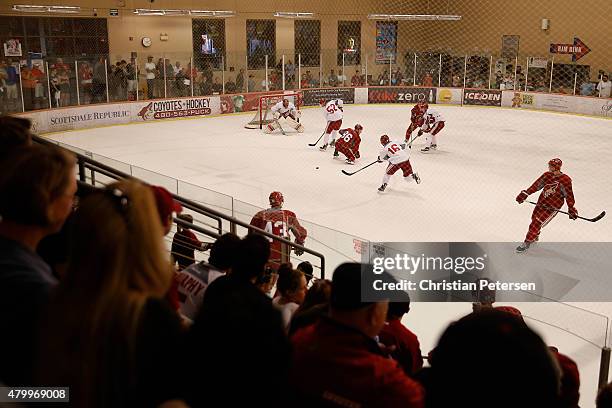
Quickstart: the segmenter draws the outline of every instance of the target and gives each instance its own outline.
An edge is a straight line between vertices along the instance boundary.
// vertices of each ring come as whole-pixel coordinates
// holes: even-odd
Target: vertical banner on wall
[[[519,41],[520,37],[516,35],[502,35],[502,41],[501,54],[502,58],[513,59],[518,56],[519,48]]]
[[[377,21],[376,24],[376,55],[375,59],[376,63],[382,64],[383,63],[388,64],[389,62],[394,63],[396,62],[397,46],[397,22]]]

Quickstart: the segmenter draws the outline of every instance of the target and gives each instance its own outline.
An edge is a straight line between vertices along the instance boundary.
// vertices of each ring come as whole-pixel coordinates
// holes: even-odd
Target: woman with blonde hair
[[[175,350],[179,349],[182,339],[179,318],[162,299],[171,284],[172,271],[163,246],[162,229],[151,189],[140,182],[124,180],[110,185],[105,189],[87,196],[80,204],[74,219],[70,258],[67,274],[51,302],[47,319],[41,333],[40,380],[44,385],[70,386],[70,400],[73,406],[102,407],[153,406],[177,396]]]

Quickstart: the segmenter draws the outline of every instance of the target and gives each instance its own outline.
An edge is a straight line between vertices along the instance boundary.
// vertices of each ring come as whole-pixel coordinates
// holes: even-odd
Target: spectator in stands
[[[351,78],[351,86],[355,87],[362,86],[362,78],[360,72],[357,70],[353,76]]]
[[[505,90],[513,90],[514,88],[514,82],[513,75],[512,75],[508,73],[504,76],[503,87],[500,87],[500,89]]]
[[[278,270],[278,279],[276,284],[280,295],[274,298],[272,302],[275,307],[281,312],[284,328],[288,331],[290,322],[293,315],[303,301],[307,291],[307,284],[303,273],[297,270],[292,269],[290,264],[282,264]]]
[[[462,87],[463,84],[461,78],[458,76],[460,75],[455,74],[452,78],[452,86],[455,87]]]
[[[180,311],[182,315],[192,320],[194,319],[201,306],[204,295],[208,285],[217,278],[231,272],[231,265],[235,256],[240,240],[236,235],[227,232],[213,243],[210,250],[210,255],[207,263],[203,261],[193,264],[178,272],[176,279],[178,283],[178,288],[180,303]]]
[[[301,83],[301,88],[309,88],[310,86],[310,82],[308,79],[306,73],[302,74]]]
[[[423,86],[428,87],[432,87],[433,85],[433,79],[431,73],[427,72],[424,77],[423,80]]]
[[[32,145],[32,137],[30,132],[31,124],[30,120],[24,118],[9,116],[0,116],[0,161],[10,153],[14,149],[21,147],[26,147]]]
[[[173,237],[172,241],[171,252],[173,257],[174,263],[178,265],[178,269],[179,271],[187,267],[195,262],[195,249],[202,250],[204,245],[188,227],[177,223],[177,230]],[[193,216],[189,214],[179,214],[177,218],[190,224],[194,224]]]
[[[306,261],[299,263],[296,269],[304,274],[307,284],[308,285],[313,277],[313,269],[312,265],[309,261]]]
[[[338,85],[339,80],[337,75],[335,74],[334,69],[331,69],[330,74],[328,78],[328,85],[331,87],[337,87]]]
[[[382,71],[384,72],[379,73],[377,81],[377,85],[383,86],[387,86],[389,83],[389,79],[388,74],[386,70]]]
[[[53,276],[50,268],[35,252],[40,241],[46,236],[59,231],[72,209],[73,198],[76,191],[75,169],[75,157],[55,147],[29,146],[28,131],[18,122],[3,117],[3,126],[8,120],[12,125],[0,127],[2,136],[2,150],[11,153],[2,159],[2,171],[0,175],[0,213],[2,217],[0,224],[0,312],[0,320],[4,326],[0,342],[0,381],[10,385],[33,384],[33,367],[38,324],[43,310],[47,304],[50,292],[57,282]]]
[[[503,79],[504,79],[501,71],[499,70],[497,70],[495,76],[495,83],[493,88],[498,89],[500,89],[500,85],[503,83]]]
[[[497,408],[534,407],[558,407],[559,371],[553,358],[541,338],[520,320],[508,313],[493,310],[468,315],[448,327],[440,339],[437,346],[432,352],[429,361],[432,367],[421,370],[419,376],[426,388],[427,407],[489,407],[493,405]]]
[[[148,55],[145,65],[146,78],[147,86],[147,99],[153,99],[154,95],[154,88],[155,84],[154,84],[156,76],[156,65],[153,61],[153,57]]]
[[[162,238],[162,228],[157,215],[155,200],[150,188],[137,181],[124,180],[108,186],[105,190],[91,194],[81,201],[74,220],[70,262],[66,278],[61,283],[49,307],[41,336],[40,371],[40,383],[58,386],[69,386],[71,405],[97,407],[122,406],[153,406],[178,396],[178,360],[175,352],[182,346],[182,333],[178,317],[163,299],[172,279],[172,270],[167,260]]]
[[[612,408],[612,383],[608,383],[607,385],[600,389],[596,401],[596,408]]]
[[[228,80],[225,85],[225,93],[228,94],[236,93],[236,85],[231,78],[228,78]]]
[[[595,92],[596,88],[596,85],[587,78],[582,82],[582,83],[580,87],[580,95],[585,96],[593,96]]]
[[[79,79],[81,88],[80,92],[82,92],[81,103],[86,104],[92,103],[93,95],[92,82],[93,74],[93,70],[91,66],[88,62],[85,61],[80,64],[79,69]]]
[[[35,82],[31,76],[31,70],[28,66],[24,64],[21,68],[20,72],[21,76],[22,96],[25,110],[33,110],[34,108],[33,103],[35,87]]]
[[[289,347],[283,328],[280,314],[272,305],[271,299],[264,295],[254,284],[258,276],[262,276],[270,251],[269,241],[262,236],[251,234],[242,239],[235,253],[231,274],[219,278],[210,284],[206,291],[201,308],[192,328],[188,349],[193,351],[185,360],[184,378],[188,404],[195,407],[208,406],[222,400],[224,406],[285,407],[285,396],[289,357]],[[207,392],[201,391],[204,386]]]
[[[416,335],[401,323],[403,316],[410,311],[410,300],[403,302],[390,302],[387,314],[387,322],[379,334],[380,342],[388,348],[392,350],[391,355],[400,365],[408,375],[412,376],[423,367],[423,361],[419,342]]]
[[[3,60],[3,67],[6,72],[6,76],[4,79],[4,86],[6,90],[6,98],[9,111],[13,111],[17,109],[18,97],[19,94],[18,91],[19,73],[12,64],[12,60],[10,58],[5,65]]]
[[[256,85],[253,74],[249,74],[248,77],[247,88],[247,92],[252,92],[256,91]]]
[[[63,62],[63,58],[57,58],[54,68],[56,69],[58,75],[61,94],[61,101],[60,99],[61,106],[68,106],[70,103],[70,79],[71,69],[69,65]]]
[[[103,56],[100,56],[94,65],[93,72],[92,82],[93,92],[93,96],[94,102],[106,102],[106,75],[105,60]]]
[[[333,274],[329,318],[323,318],[316,323],[298,331],[292,336],[293,353],[290,380],[291,385],[296,391],[304,406],[328,406],[334,404],[344,406],[385,407],[421,407],[423,402],[423,393],[420,385],[408,377],[396,363],[384,356],[375,339],[384,325],[387,312],[388,302],[384,301],[373,303],[361,301],[361,274],[362,265],[357,263],[345,263],[336,268]]]
[[[579,391],[580,385],[580,378],[577,364],[569,357],[560,353],[556,347],[549,347],[549,348],[561,369],[561,376],[560,380],[561,384],[560,393],[560,399],[559,408],[579,408],[578,402],[579,404],[580,395]]]
[[[174,199],[171,193],[163,187],[157,186],[150,186],[154,196],[163,231],[163,236],[167,235],[171,229],[173,221],[173,214],[178,214],[182,212],[182,207],[180,203]]]
[[[245,92],[244,85],[245,87],[245,76],[244,69],[241,68],[236,76],[235,84],[236,86],[236,90],[238,93]]]
[[[155,65],[155,78],[153,82],[154,88],[153,94],[155,98],[165,98],[164,83],[166,74],[165,73],[165,66],[163,58],[159,58]],[[169,65],[169,60],[168,63]]]
[[[221,94],[223,89],[223,87],[218,77],[215,77],[212,86],[213,94]]]
[[[609,98],[611,97],[612,89],[612,82],[609,81],[609,76],[606,74],[604,74],[599,82],[597,86],[597,90],[599,93],[599,97],[602,98]]]
[[[311,288],[307,292],[303,302],[293,315],[289,329],[289,334],[290,336],[302,328],[307,327],[317,322],[322,317],[327,315],[328,311],[331,294],[331,281],[324,279],[319,279],[314,282]]]
[[[291,62],[293,61],[289,60],[285,67],[285,72],[288,88],[292,88],[294,83],[295,83],[295,78],[296,70],[295,65]]]

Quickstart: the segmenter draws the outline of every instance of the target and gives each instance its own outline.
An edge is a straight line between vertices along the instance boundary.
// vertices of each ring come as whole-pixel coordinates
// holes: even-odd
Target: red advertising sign
[[[574,36],[574,40],[573,44],[566,44],[550,43],[550,53],[563,54],[572,54],[572,61],[577,61],[592,50],[587,46],[578,38]]]

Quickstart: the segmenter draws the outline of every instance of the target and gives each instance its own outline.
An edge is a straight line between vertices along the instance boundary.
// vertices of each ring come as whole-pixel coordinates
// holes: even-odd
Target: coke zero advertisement
[[[415,104],[418,102],[436,103],[436,92],[435,88],[409,87],[370,87],[368,90],[368,103],[398,103]]]

